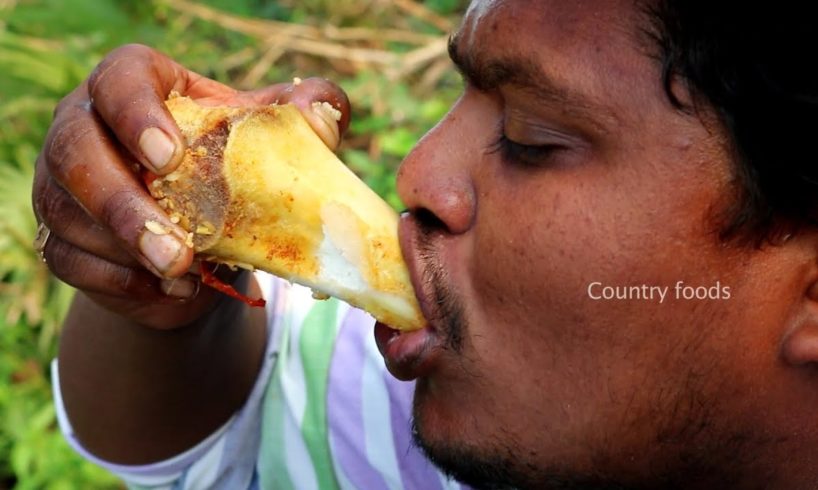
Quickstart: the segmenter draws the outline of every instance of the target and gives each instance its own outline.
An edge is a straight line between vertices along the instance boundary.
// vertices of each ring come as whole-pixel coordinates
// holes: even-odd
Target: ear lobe
[[[781,346],[781,355],[783,360],[794,367],[818,362],[818,281],[809,288],[805,295],[804,301],[807,303],[801,317],[795,320],[795,324],[785,336]]]

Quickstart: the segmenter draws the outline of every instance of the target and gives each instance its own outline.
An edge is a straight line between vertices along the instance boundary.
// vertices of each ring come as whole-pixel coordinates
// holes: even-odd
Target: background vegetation
[[[444,114],[461,86],[446,57],[446,37],[465,7],[466,0],[212,0],[196,2],[181,0],[0,0],[0,278],[0,489],[89,489],[120,488],[121,484],[103,471],[78,459],[58,434],[50,391],[49,364],[55,353],[60,323],[74,292],[51,277],[31,249],[36,223],[30,209],[30,188],[35,160],[57,101],[83,80],[105,53],[117,45],[135,41],[155,46],[194,70],[242,89],[319,74],[335,80],[348,91],[354,107],[353,126],[341,153],[344,160],[394,206],[399,206],[393,187],[393,173],[398,163],[420,136]]]

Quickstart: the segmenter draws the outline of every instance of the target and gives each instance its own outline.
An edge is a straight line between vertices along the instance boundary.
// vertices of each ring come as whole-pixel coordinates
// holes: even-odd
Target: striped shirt
[[[52,363],[55,401],[60,427],[70,444],[86,458],[120,476],[132,489],[327,490],[335,489],[398,490],[405,489],[450,490],[466,488],[439,473],[411,442],[411,408],[414,384],[396,380],[387,371],[375,344],[372,329],[374,320],[365,313],[337,300],[316,301],[309,290],[259,272],[257,277],[267,300],[268,341],[262,368],[245,405],[223,426],[196,446],[168,460],[141,466],[118,465],[96,458],[78,443],[64,409],[60,393],[58,361]]]

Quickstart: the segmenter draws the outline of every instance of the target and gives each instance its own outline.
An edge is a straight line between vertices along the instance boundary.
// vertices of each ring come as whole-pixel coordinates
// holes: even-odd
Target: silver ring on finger
[[[42,222],[38,226],[34,241],[33,242],[33,246],[39,257],[44,264],[46,262],[45,253],[45,249],[51,234],[51,230]]]

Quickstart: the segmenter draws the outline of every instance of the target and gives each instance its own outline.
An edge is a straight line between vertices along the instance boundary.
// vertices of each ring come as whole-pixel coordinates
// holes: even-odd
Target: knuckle
[[[92,99],[96,98],[94,95],[100,93],[100,90],[104,90],[110,75],[116,72],[117,67],[124,62],[132,62],[138,60],[145,60],[149,59],[153,56],[154,50],[147,46],[135,43],[131,43],[116,48],[109,53],[94,69],[88,79],[88,89]]]
[[[38,157],[38,162],[32,185],[32,208],[35,214],[35,216],[42,217],[43,213],[41,209],[41,201],[46,197],[45,194],[49,191],[46,183],[48,178],[42,169],[42,152]]]
[[[85,108],[87,110],[90,106],[90,101],[83,95],[84,89],[84,83],[76,89],[61,99],[55,106],[53,113],[53,118],[55,119],[64,112],[70,108],[75,107]]]
[[[58,103],[56,104],[52,113],[52,120],[56,119],[62,112],[69,103],[72,98],[72,94],[69,94],[58,101]]]
[[[82,287],[82,282],[79,280],[83,277],[82,273],[87,267],[87,261],[82,259],[85,257],[73,246],[56,237],[52,236],[43,252],[48,267],[53,274],[61,280],[75,287]]]
[[[126,43],[116,48],[110,53],[109,57],[150,57],[154,51],[152,47],[139,43]]]
[[[119,291],[132,294],[146,292],[149,286],[144,279],[144,275],[135,269],[113,265],[111,266],[117,270],[111,275],[111,287]]]
[[[44,153],[45,162],[51,173],[57,177],[64,177],[76,161],[77,154],[81,151],[82,143],[86,138],[95,134],[95,128],[83,117],[70,117],[58,122],[51,128],[45,144]]]
[[[126,110],[118,111],[114,116],[111,124],[112,128],[129,129],[131,134],[125,137],[119,136],[123,139],[133,139],[134,144],[141,133],[141,128],[149,124],[150,116],[152,112],[149,107],[152,101],[146,100],[142,97],[136,97],[132,99],[132,107],[137,110]]]
[[[122,190],[113,193],[106,197],[103,202],[98,216],[101,222],[107,226],[127,242],[135,245],[137,235],[145,221],[141,212],[143,205],[141,198],[136,192],[128,190]]]
[[[63,220],[57,217],[69,206],[74,203],[66,203],[61,192],[57,192],[52,186],[44,185],[36,190],[34,199],[35,205],[35,209],[38,214],[49,226],[53,230],[56,225],[60,224]]]
[[[144,274],[140,274],[138,270],[112,263],[80,249],[58,238],[50,241],[48,246],[44,252],[47,264],[53,275],[69,285],[85,291],[108,294],[145,292],[150,290],[150,284],[144,280]]]
[[[55,186],[51,186],[48,190],[38,195],[38,209],[41,217],[53,232],[66,237],[86,235],[90,231],[87,226],[93,223],[86,215],[85,211],[65,192]]]

